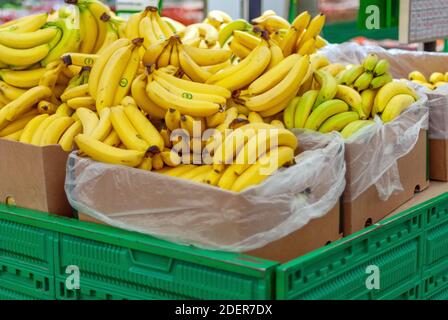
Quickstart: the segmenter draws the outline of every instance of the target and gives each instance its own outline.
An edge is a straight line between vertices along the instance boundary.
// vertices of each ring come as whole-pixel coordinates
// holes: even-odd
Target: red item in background
[[[165,5],[162,11],[162,15],[171,18],[184,24],[184,25],[188,25],[200,22],[202,22],[204,18],[203,9],[203,5],[200,3],[197,4],[193,3],[192,4],[179,6],[173,5]]]

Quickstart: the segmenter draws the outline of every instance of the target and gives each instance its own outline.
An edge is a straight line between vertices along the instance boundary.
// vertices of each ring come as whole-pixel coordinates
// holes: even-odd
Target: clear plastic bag
[[[281,238],[303,227],[312,219],[322,217],[335,206],[344,190],[345,182],[344,143],[339,135],[331,134],[317,144],[311,141],[307,134],[298,137],[300,146],[304,151],[297,156],[295,165],[281,170],[259,185],[238,193],[163,175],[127,167],[110,165],[79,157],[74,152],[70,155],[68,163],[65,189],[71,205],[77,210],[103,222],[121,228],[141,232],[169,241],[211,249],[240,252],[256,249]]]

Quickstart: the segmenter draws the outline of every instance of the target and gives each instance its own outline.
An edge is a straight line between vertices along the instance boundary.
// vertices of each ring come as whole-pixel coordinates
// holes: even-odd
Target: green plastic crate
[[[178,245],[133,232],[126,231],[106,226],[58,217],[43,213],[0,205],[0,221],[5,224],[14,224],[21,225],[23,230],[32,227],[35,231],[49,234],[54,245],[49,254],[53,262],[55,297],[59,299],[223,299],[271,299],[274,291],[273,280],[277,263],[238,254],[209,251]],[[81,274],[80,281],[81,290],[70,291],[65,288],[66,276],[65,271],[68,265],[78,266]],[[37,262],[34,267],[39,268]]]
[[[434,295],[427,297],[427,300],[448,300],[448,286],[446,286],[446,287],[434,294]]]
[[[445,194],[415,207],[385,221],[374,225],[364,230],[304,256],[278,267],[276,275],[276,297],[280,299],[388,299],[402,294],[402,287],[413,286],[420,282],[427,267],[427,263],[435,263],[448,254],[448,247],[443,245],[437,247],[428,239],[438,239],[443,243],[439,236],[444,232],[439,232],[439,228],[444,230],[448,223],[448,194]],[[380,290],[368,290],[365,285],[365,281],[368,275],[365,269],[370,265],[375,265],[379,267],[380,273]],[[414,297],[418,298],[424,298],[420,288]]]

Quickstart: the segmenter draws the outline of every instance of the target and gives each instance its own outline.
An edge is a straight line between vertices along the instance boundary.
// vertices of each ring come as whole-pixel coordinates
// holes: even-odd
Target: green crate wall
[[[407,298],[413,298],[422,299],[429,295],[425,278],[430,278],[434,273],[434,268],[448,267],[448,263],[445,258],[448,254],[446,232],[448,228],[448,193],[422,204],[406,211],[399,215],[377,224],[328,246],[285,264],[279,267],[276,274],[277,298],[282,299],[391,299],[395,296],[400,297],[407,286],[415,287],[414,292],[410,292]],[[380,270],[380,290],[368,290],[365,285],[366,274],[365,270],[368,265],[377,265]]]

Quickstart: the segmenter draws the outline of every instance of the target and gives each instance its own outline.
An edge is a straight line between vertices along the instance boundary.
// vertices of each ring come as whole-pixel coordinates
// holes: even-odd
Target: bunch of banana
[[[290,25],[288,21],[281,17],[277,15],[275,11],[271,10],[266,10],[261,16],[256,18],[251,21],[253,25],[263,30],[266,30],[270,35],[280,30],[290,29]]]
[[[124,37],[124,21],[116,17],[109,7],[100,1],[98,0],[65,0],[66,3],[75,5],[79,8],[80,14],[80,26],[81,36],[80,53],[85,53],[89,54],[94,53],[100,53],[105,50],[106,47],[119,38]]]
[[[95,101],[96,110],[100,113],[103,108],[118,105],[125,96],[130,92],[132,83],[137,73],[141,63],[140,56],[140,48],[143,42],[143,38],[137,38],[131,41],[126,38],[122,38],[115,41],[101,53],[91,69],[88,84],[88,91],[90,95],[90,99]]]
[[[144,65],[154,65],[158,68],[166,67],[169,65],[181,68],[188,78],[196,82],[206,82],[213,74],[230,65],[231,51],[223,49],[203,49],[194,47],[190,45],[182,44],[178,36],[172,36],[170,38],[152,45],[146,50],[142,59]]]
[[[220,30],[228,24],[232,22],[233,20],[228,14],[220,10],[211,10],[207,15],[203,22],[206,23],[210,24],[218,30]]]
[[[149,6],[141,12],[136,13],[130,16],[125,27],[125,34],[128,39],[131,40],[138,38],[144,38],[144,47],[147,48],[173,36],[174,32],[165,20],[161,18],[158,12],[158,8]]]
[[[188,44],[195,47],[207,49],[208,48],[219,48],[219,33],[217,29],[213,26],[207,23],[198,23],[187,26],[180,34],[183,43]]]
[[[431,90],[435,90],[439,87],[448,83],[448,72],[444,74],[439,72],[435,72],[431,74],[428,81],[424,75],[419,71],[413,71],[408,75],[408,79],[415,83],[422,85]]]

